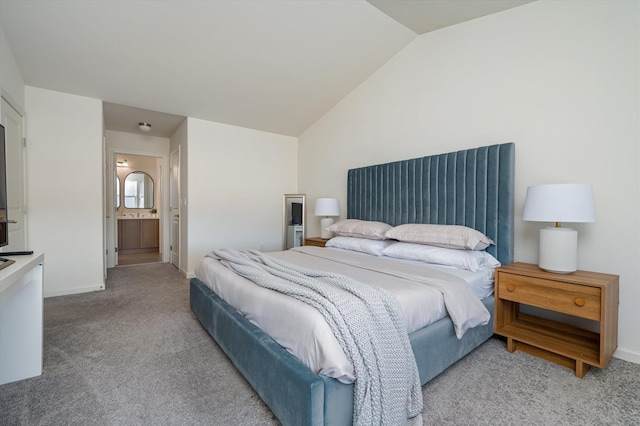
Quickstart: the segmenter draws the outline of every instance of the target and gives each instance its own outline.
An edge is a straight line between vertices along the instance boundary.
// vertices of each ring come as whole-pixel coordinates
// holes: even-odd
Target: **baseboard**
[[[186,273],[185,276],[187,279],[191,279],[196,277],[195,273],[193,272],[188,272],[190,273]],[[185,272],[183,271],[182,271],[183,273]]]
[[[614,354],[613,356],[620,359],[631,362],[635,363],[640,364],[640,353],[636,352],[626,349],[622,348],[618,348]]]
[[[92,286],[72,288],[66,289],[61,290],[51,291],[44,290],[44,298],[55,297],[75,294],[91,292],[96,291],[101,291],[105,290],[105,284],[98,284]]]

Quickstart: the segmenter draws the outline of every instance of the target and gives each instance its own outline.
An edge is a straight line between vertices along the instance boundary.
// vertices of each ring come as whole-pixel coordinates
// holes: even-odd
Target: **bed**
[[[514,144],[507,143],[348,170],[347,178],[347,218],[383,222],[394,226],[407,223],[462,225],[478,230],[491,238],[496,244],[486,249],[504,265],[513,262],[513,206]],[[281,422],[286,425],[345,425],[352,423],[353,386],[323,375],[315,373],[227,303],[198,278],[191,279],[190,307],[198,319]],[[468,330],[461,339],[457,338],[450,318],[446,317],[409,334],[411,347],[415,356],[421,383],[426,383],[493,335],[493,322]],[[489,312],[493,312],[493,295],[481,300]]]

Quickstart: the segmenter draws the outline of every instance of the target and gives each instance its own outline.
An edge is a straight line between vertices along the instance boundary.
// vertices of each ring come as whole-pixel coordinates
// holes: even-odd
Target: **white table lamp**
[[[528,187],[524,208],[523,221],[555,222],[555,227],[548,227],[540,229],[539,267],[550,272],[561,273],[570,273],[577,270],[577,231],[568,227],[561,227],[561,222],[595,222],[595,210],[593,192],[590,184],[548,184]]]
[[[326,239],[331,238],[334,234],[326,229],[334,223],[334,219],[329,216],[339,216],[340,214],[338,198],[318,198],[316,201],[314,213],[315,216],[324,216],[321,220],[321,237]]]

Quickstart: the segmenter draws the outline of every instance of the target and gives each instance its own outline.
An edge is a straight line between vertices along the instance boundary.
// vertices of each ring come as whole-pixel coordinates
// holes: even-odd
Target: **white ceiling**
[[[168,137],[186,116],[282,134],[297,136],[421,33],[517,6],[531,0],[432,0],[428,1],[298,0],[146,1],[86,0],[49,1],[45,0],[0,0],[0,22],[26,85],[33,86],[105,100],[105,124],[107,129],[135,132],[138,121],[151,122],[154,135]]]
[[[138,123],[143,122],[151,125],[151,131],[144,133],[149,135],[167,138],[171,136],[183,121],[185,116],[144,109],[118,104],[107,102],[103,102],[104,125],[107,130],[111,130],[132,133],[140,133],[138,127]]]

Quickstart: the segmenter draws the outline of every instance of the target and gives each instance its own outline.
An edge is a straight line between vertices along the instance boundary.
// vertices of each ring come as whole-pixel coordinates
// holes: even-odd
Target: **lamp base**
[[[565,274],[577,271],[577,238],[578,234],[576,230],[566,227],[547,227],[540,230],[539,265],[540,268],[550,272]]]
[[[325,217],[327,218],[322,218],[320,223],[321,225],[321,238],[326,239],[332,238],[334,234],[333,233],[332,231],[328,231],[327,228],[329,228],[334,223],[334,219],[333,218]]]

